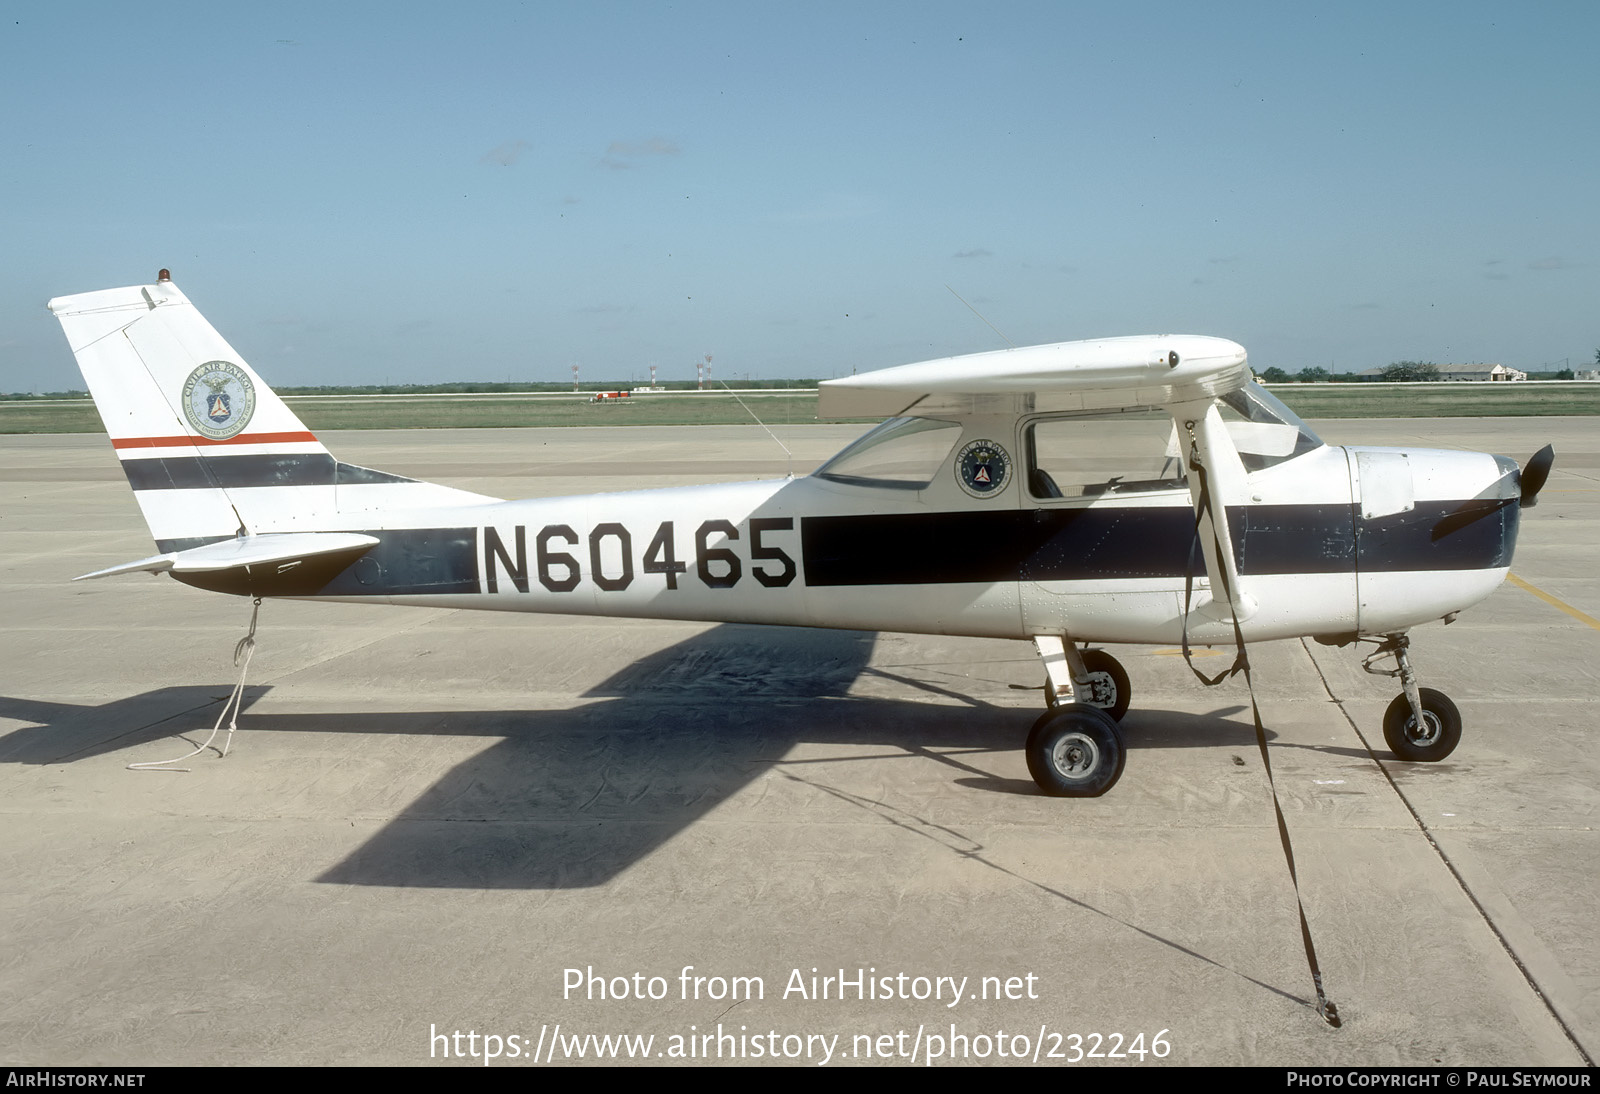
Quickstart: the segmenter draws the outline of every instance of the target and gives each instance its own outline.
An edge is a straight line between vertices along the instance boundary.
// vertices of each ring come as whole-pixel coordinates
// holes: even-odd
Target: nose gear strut
[[[1369,673],[1399,678],[1403,691],[1390,705],[1384,716],[1384,737],[1390,748],[1399,759],[1423,762],[1436,762],[1450,756],[1461,737],[1461,718],[1456,706],[1446,695],[1434,689],[1418,687],[1408,654],[1409,636],[1403,632],[1375,640],[1379,647],[1362,661],[1362,668]],[[1375,667],[1374,662],[1385,656],[1394,656],[1396,668]]]

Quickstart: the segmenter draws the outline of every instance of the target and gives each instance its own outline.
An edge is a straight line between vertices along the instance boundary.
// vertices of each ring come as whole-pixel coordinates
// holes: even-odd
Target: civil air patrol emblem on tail
[[[224,440],[237,435],[248,425],[255,407],[254,386],[247,373],[237,364],[218,360],[204,363],[191,372],[184,385],[182,403],[186,419],[196,432],[209,439]]]
[[[1005,488],[1010,476],[1010,461],[1006,452],[998,443],[988,440],[975,440],[964,446],[958,453],[955,463],[957,480],[969,495],[982,498],[998,495]]]

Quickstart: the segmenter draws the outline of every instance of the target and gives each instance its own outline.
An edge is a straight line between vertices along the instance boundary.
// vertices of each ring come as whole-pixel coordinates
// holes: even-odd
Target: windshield
[[[923,489],[931,482],[961,434],[959,423],[932,419],[907,417],[890,419],[867,433],[815,471],[818,477],[842,483],[901,489]]]
[[[1230,436],[1247,471],[1255,471],[1276,465],[1320,447],[1323,443],[1307,425],[1284,404],[1258,384],[1252,382],[1219,398],[1219,409]]]

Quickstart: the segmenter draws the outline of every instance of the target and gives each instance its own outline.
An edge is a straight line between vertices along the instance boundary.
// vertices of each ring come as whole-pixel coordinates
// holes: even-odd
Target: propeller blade
[[[1536,503],[1537,495],[1545,484],[1553,464],[1554,456],[1553,446],[1546,445],[1530,458],[1521,475],[1521,508],[1532,508]]]
[[[1431,533],[1431,540],[1435,542],[1474,523],[1479,520],[1499,512],[1512,502],[1510,498],[1494,500],[1474,500],[1466,503],[1436,523]]]

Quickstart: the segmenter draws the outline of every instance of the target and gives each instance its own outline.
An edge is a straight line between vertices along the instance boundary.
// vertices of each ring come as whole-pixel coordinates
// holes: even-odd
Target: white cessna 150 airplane
[[[1407,657],[1408,629],[1444,620],[1488,596],[1509,572],[1521,508],[1531,506],[1550,469],[1547,447],[1523,471],[1503,456],[1431,450],[1327,446],[1252,379],[1244,348],[1226,339],[1175,334],[1026,347],[908,365],[821,384],[821,416],[889,418],[805,478],[509,502],[338,462],[163,273],[157,283],[63,297],[48,304],[59,318],[160,553],[84,577],[162,571],[192,586],[247,596],[1032,639],[1046,667],[1046,709],[1026,740],[1028,767],[1044,792],[1060,796],[1098,796],[1117,782],[1125,761],[1119,722],[1129,705],[1129,681],[1120,664],[1088,643],[1216,644],[1309,636],[1326,643],[1377,642],[1368,670],[1401,678],[1383,727],[1390,747],[1405,760],[1442,760],[1460,740],[1460,718],[1449,698],[1418,686]],[[1380,655],[1394,657],[1395,669],[1372,669]]]

